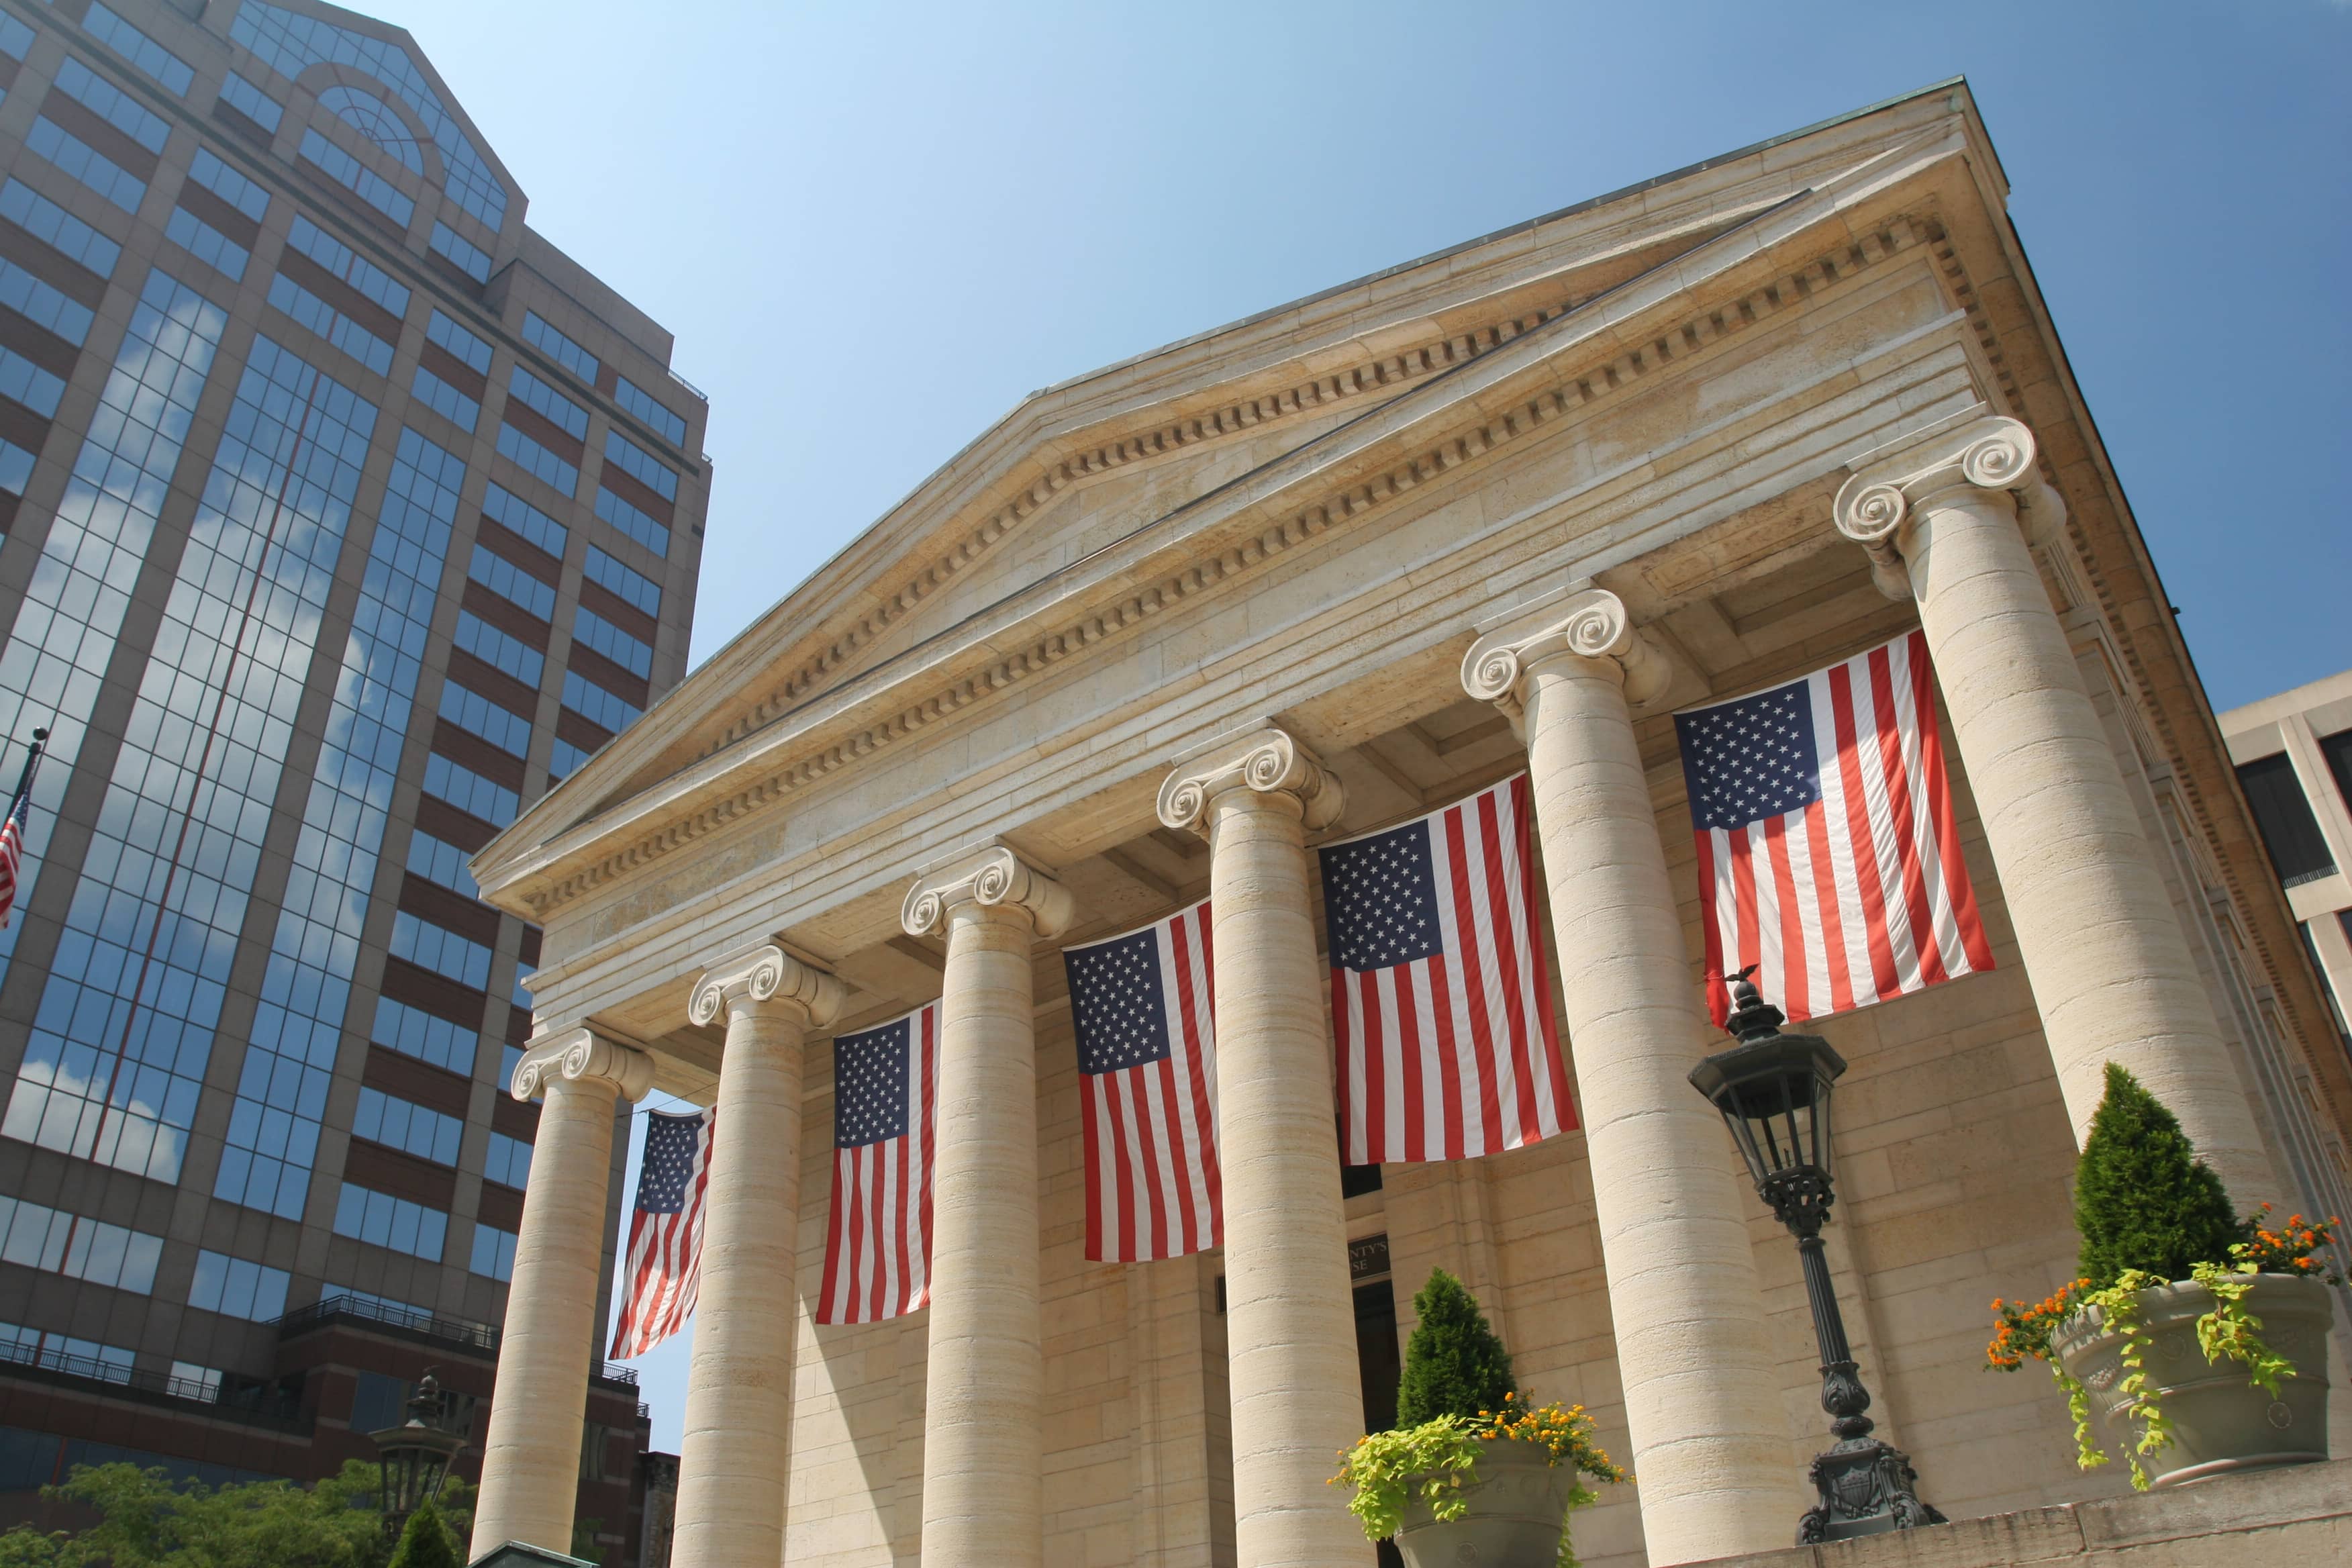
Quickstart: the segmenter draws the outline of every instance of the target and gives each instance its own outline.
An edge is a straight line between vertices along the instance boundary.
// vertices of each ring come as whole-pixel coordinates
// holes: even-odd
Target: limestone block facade
[[[694,1439],[683,1461],[676,1538],[709,1563],[1369,1564],[1323,1473],[1360,1427],[1364,1331],[1409,1333],[1411,1291],[1438,1265],[1471,1285],[1538,1395],[1583,1403],[1643,1479],[1579,1519],[1587,1563],[1668,1564],[1787,1546],[1825,1425],[1797,1256],[1683,1075],[1706,1051],[1693,841],[1671,713],[1795,677],[1920,626],[1935,651],[1963,842],[1997,966],[1818,1025],[1846,1060],[1831,1261],[1882,1434],[1915,1457],[1924,1495],[1954,1519],[2112,1494],[2118,1479],[2075,1472],[2064,1410],[2045,1379],[1981,1372],[1990,1296],[2041,1293],[2072,1275],[2071,1161],[2101,1062],[2126,1059],[2170,1099],[2241,1199],[2345,1213],[2352,1076],[2248,818],[2211,713],[2005,214],[2005,176],[1965,87],[1956,81],[1531,222],[1036,394],[981,437],[479,856],[483,896],[546,930],[532,994],[549,1053],[583,1030],[698,1103],[798,1091],[797,1174],[752,1167],[710,1194],[760,1235],[796,1203],[793,1313],[740,1310],[696,1349],[689,1433],[765,1407],[730,1376],[792,1356],[788,1442],[730,1444],[726,1490],[780,1499],[698,1520]],[[1332,1138],[1316,843],[1405,819],[1528,770],[1578,1131],[1517,1152],[1344,1180]],[[1144,1266],[1087,1263],[1078,1075],[1059,945],[1130,928],[1213,893],[1226,1248]],[[942,998],[936,1305],[888,1323],[815,1328],[804,1298],[823,1269],[834,1100],[826,1040]],[[504,1493],[486,1484],[476,1552],[570,1506],[535,1471],[577,1446],[578,1380],[517,1369],[547,1392]],[[704,1004],[696,987],[758,943],[792,976],[790,1017]],[[1397,1318],[1368,1321],[1350,1260],[1384,1258]],[[543,1253],[584,1246],[551,1205]]]

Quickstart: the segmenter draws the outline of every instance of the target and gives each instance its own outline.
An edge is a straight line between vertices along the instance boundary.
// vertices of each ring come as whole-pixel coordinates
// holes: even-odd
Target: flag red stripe
[[[1810,994],[1803,922],[1798,916],[1797,890],[1786,840],[1786,816],[1771,818],[1762,826],[1768,862],[1782,916],[1779,930],[1782,945],[1782,988],[1791,1008],[1804,1009]]]
[[[1546,1068],[1552,1088],[1551,1109],[1564,1131],[1577,1126],[1559,1037],[1544,935],[1538,927],[1535,908],[1536,876],[1532,840],[1533,818],[1531,780],[1523,773],[1510,781],[1518,864],[1521,912],[1528,936],[1527,949],[1529,988],[1534,996]]]
[[[1935,693],[1924,634],[1915,632],[1805,678],[1799,694],[1810,713],[1819,797],[1786,814],[1739,826],[1702,827],[1700,761],[1686,751],[1711,1006],[1720,1019],[1724,1001],[1717,975],[1761,959],[1767,996],[1795,1020],[1844,1011],[1991,967],[1992,958],[1962,857],[1934,705]],[[1736,727],[1710,729],[1708,745],[1768,744],[1780,730],[1742,735]],[[1777,723],[1777,711],[1767,707],[1758,723]]]
[[[1575,1124],[1536,910],[1528,786],[1522,774],[1421,818],[1439,916],[1441,951],[1371,973],[1333,966],[1333,1025],[1338,1045],[1339,1101],[1353,1163],[1471,1158],[1546,1138]],[[1387,1083],[1388,1053],[1379,1048],[1379,1030],[1402,1035],[1402,1083]],[[1374,1096],[1407,1095],[1404,1113],[1394,1118],[1374,1112]],[[1394,1010],[1394,1025],[1381,1014],[1383,999]]]

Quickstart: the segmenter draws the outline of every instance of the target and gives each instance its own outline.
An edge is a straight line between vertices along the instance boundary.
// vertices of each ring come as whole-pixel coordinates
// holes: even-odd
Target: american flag
[[[614,1331],[610,1359],[622,1360],[640,1355],[679,1331],[695,1309],[715,1110],[686,1114],[649,1113],[625,1268],[626,1294]]]
[[[1522,774],[1408,824],[1319,849],[1329,948],[1341,1131],[1348,1163],[1460,1160],[1529,1144],[1576,1125],[1559,1052],[1547,963],[1529,889],[1533,881],[1528,780]]]
[[[49,732],[46,728],[36,728],[27,758],[5,823],[0,825],[0,928],[5,928],[20,889],[24,836],[27,818],[33,780]]]
[[[1759,986],[1793,1021],[1842,1012],[1993,966],[1960,851],[1941,748],[1925,634],[1917,632],[1784,686],[1675,715],[1696,836],[1709,1007],[1718,1026],[1729,1014],[1726,974],[1757,963]]]
[[[1183,1256],[1218,1246],[1222,1240],[1222,1194],[1216,1141],[1210,904],[1203,902],[1136,931],[1065,950],[1085,1111],[1084,1135],[1087,1209],[1087,1258],[1097,1261],[1139,1261]]]
[[[877,1322],[928,1305],[932,1219],[940,1005],[936,1001],[882,1026],[835,1038],[835,1152],[824,1280],[814,1320],[821,1324]]]

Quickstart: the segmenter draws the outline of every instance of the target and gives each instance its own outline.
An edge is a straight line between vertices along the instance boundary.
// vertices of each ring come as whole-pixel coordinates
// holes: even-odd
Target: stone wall
[[[2264,1568],[2336,1568],[2352,1560],[2352,1460],[2211,1480],[2195,1487],[1977,1518],[1940,1527],[1834,1544],[1718,1560],[1714,1568],[2002,1568],[2013,1564],[2065,1564],[2086,1568],[2207,1568],[2224,1563],[2260,1563]]]
[[[2039,1296],[2071,1276],[2075,1245],[2066,1194],[2074,1156],[2068,1124],[1964,774],[1955,781],[1964,848],[1997,962],[1995,970],[1820,1024],[1850,1067],[1838,1094],[1839,1203],[1828,1238],[1842,1303],[1884,1435],[1914,1455],[1927,1499],[1957,1519],[2119,1492],[2120,1471],[2078,1472],[2062,1401],[2037,1368],[2008,1376],[1982,1370],[1992,1295]],[[1215,1258],[1134,1266],[1087,1264],[1077,1079],[1061,963],[1048,944],[1037,963],[1047,1561],[1210,1566],[1232,1561]],[[1460,1273],[1493,1313],[1526,1383],[1542,1396],[1587,1405],[1612,1452],[1626,1453],[1625,1424],[1582,1139],[1575,1135],[1474,1163],[1388,1167],[1385,1190],[1349,1203],[1350,1236],[1389,1235],[1402,1334],[1412,1331],[1411,1295],[1434,1266]],[[817,1331],[802,1320],[789,1552],[796,1564],[912,1563],[919,1542],[924,1318]],[[1790,1521],[1803,1510],[1803,1467],[1827,1443],[1811,1332],[1792,1243],[1758,1202],[1749,1221],[1781,1371],[1789,1436]],[[831,1156],[829,1075],[818,1069],[804,1133],[801,1278],[821,1278]],[[1579,1517],[1579,1551],[1594,1568],[1625,1568],[1641,1561],[1639,1516],[1631,1489],[1610,1489],[1602,1504]],[[1691,841],[1679,771],[1664,753],[1650,775],[1693,952],[1699,948]]]

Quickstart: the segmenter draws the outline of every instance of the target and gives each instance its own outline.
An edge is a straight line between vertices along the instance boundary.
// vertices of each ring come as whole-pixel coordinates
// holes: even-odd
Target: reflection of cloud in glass
[[[181,1123],[175,1127],[152,1096],[153,1089],[171,1081],[164,1074],[127,1072],[114,1086],[114,1105],[101,1113],[100,1067],[111,1075],[112,1057],[101,1058],[83,1047],[68,1047],[66,1061],[43,1059],[54,1053],[55,1042],[37,1037],[35,1049],[24,1062],[5,1118],[0,1120],[0,1134],[163,1181],[176,1181],[184,1155],[186,1114],[172,1119]]]

